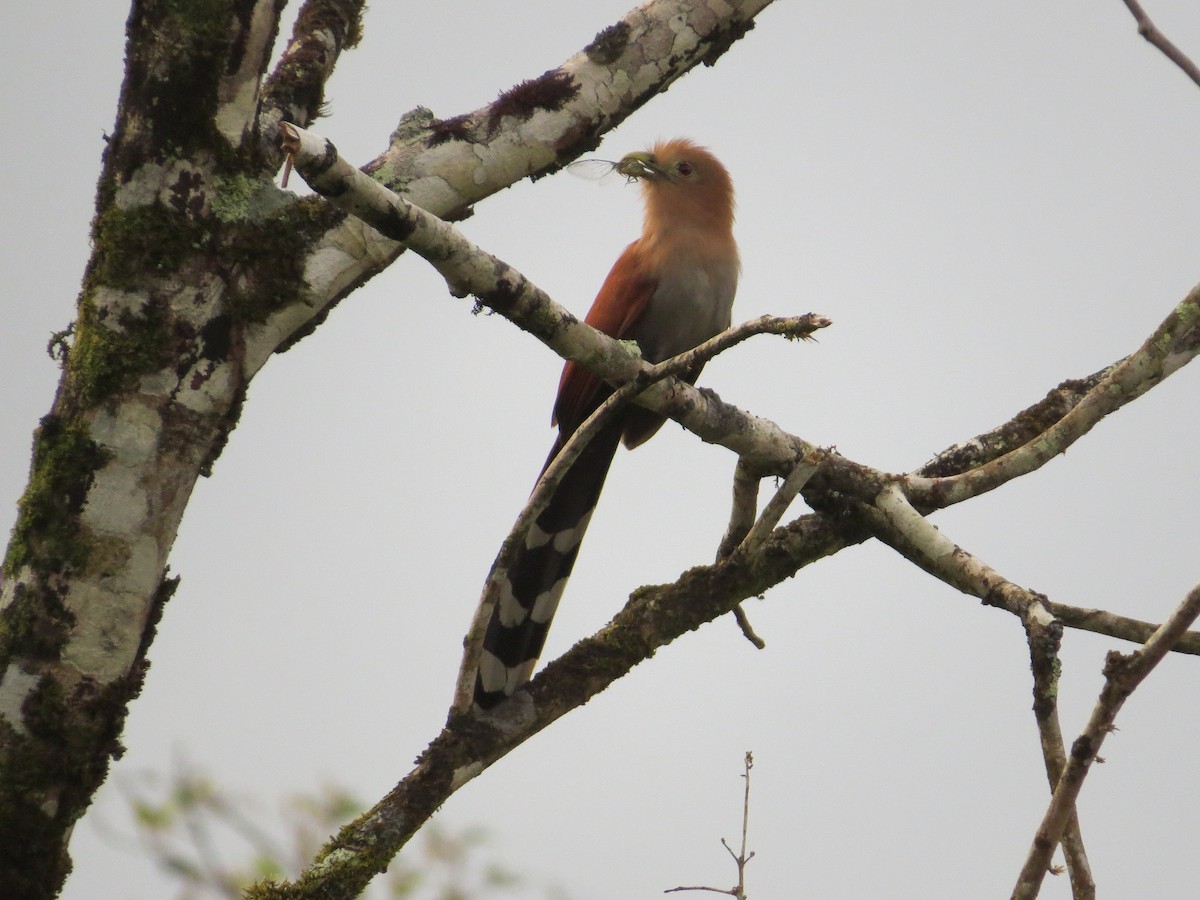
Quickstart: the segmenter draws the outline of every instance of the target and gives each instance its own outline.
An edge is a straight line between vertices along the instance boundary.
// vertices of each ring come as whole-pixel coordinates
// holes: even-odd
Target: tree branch
[[[371,175],[414,203],[445,219],[468,216],[473,204],[521,180],[551,174],[581,154],[597,148],[605,134],[697,65],[711,64],[754,26],[755,18],[772,0],[728,0],[717,5],[706,0],[655,0],[634,9],[598,33],[588,45],[556,67],[505,92],[489,105],[445,119],[420,106],[402,116],[391,136],[388,149],[363,168]],[[274,352],[309,334],[339,301],[394,262],[403,247],[356,220],[338,216],[323,221],[316,201],[293,201],[293,218],[307,235],[297,267],[305,276],[306,294],[282,305],[249,334],[245,363],[247,375],[256,372]],[[312,59],[313,72],[300,72],[293,86],[277,71],[270,86],[282,92],[262,118],[259,131],[268,137],[283,118],[304,123],[311,120],[309,97],[330,60]],[[318,29],[310,42],[317,51],[334,39]],[[303,117],[280,116],[281,107],[304,107]]]
[[[1106,416],[1145,393],[1193,359],[1200,349],[1200,290],[1198,284],[1173,310],[1137,351],[1105,371],[1092,387],[1056,421],[1031,440],[997,458],[959,474],[931,478],[916,473],[905,477],[905,491],[919,507],[930,509],[942,508],[995,488],[1015,478],[1036,470],[1071,446]]]
[[[1157,629],[1141,650],[1128,657],[1111,652],[1105,669],[1106,683],[1088,726],[1074,744],[1069,763],[1065,759],[1055,703],[1058,674],[1057,649],[1062,630],[1050,614],[1044,597],[1013,584],[951,541],[929,523],[908,502],[895,483],[880,493],[874,506],[880,515],[871,517],[882,540],[931,573],[959,589],[1020,615],[1029,637],[1035,682],[1035,709],[1048,775],[1054,788],[1052,800],[1018,880],[1013,898],[1034,898],[1063,833],[1075,897],[1094,897],[1095,888],[1081,839],[1074,804],[1084,777],[1121,705],[1159,661],[1180,639],[1200,612],[1200,587],[1196,588],[1164,624]]]
[[[1140,649],[1127,656],[1111,650],[1104,668],[1105,682],[1087,725],[1073,744],[1069,760],[1058,782],[1013,891],[1013,900],[1029,900],[1036,897],[1056,846],[1071,815],[1085,778],[1106,737],[1113,729],[1116,716],[1123,704],[1200,615],[1200,585],[1192,590],[1171,615]]]
[[[806,516],[777,531],[754,553],[736,554],[716,565],[694,567],[671,584],[639,588],[606,626],[549,663],[525,688],[484,722],[469,715],[454,715],[418,761],[417,767],[372,809],[348,826],[324,848],[318,860],[291,885],[261,886],[248,896],[255,898],[308,897],[317,891],[330,891],[329,896],[342,896],[365,885],[374,871],[380,870],[448,797],[514,748],[606,688],[664,645],[733,609],[739,601],[762,592],[817,559],[832,554],[857,538],[859,533],[842,521],[836,524],[817,514]],[[1029,604],[1027,591],[991,575],[980,583],[989,585],[989,602],[1016,609]],[[927,522],[921,531],[938,532]]]
[[[294,157],[296,169],[314,190],[392,240],[401,241],[432,264],[446,279],[452,295],[473,295],[484,305],[505,317],[565,358],[575,360],[614,386],[652,377],[654,369],[622,343],[603,334],[577,319],[511,266],[472,244],[452,226],[399,196],[344,161],[330,142],[286,122],[280,132],[284,150]],[[786,473],[789,462],[815,449],[808,442],[784,432],[775,423],[751,415],[722,401],[717,395],[672,376],[646,387],[635,402],[669,416],[708,442],[725,446],[765,471]],[[777,333],[802,338],[831,323],[824,316],[810,315],[780,319],[765,317],[721,335],[690,352],[701,356],[734,344],[755,333]]]
[[[1196,84],[1200,87],[1200,69],[1175,45],[1164,35],[1152,21],[1137,0],[1122,0],[1137,22],[1139,34],[1151,44],[1159,49],[1170,61],[1174,63]]]
[[[750,773],[753,766],[753,753],[747,750],[744,760],[744,780],[743,813],[740,852],[735,853],[723,837],[721,843],[735,863],[738,874],[738,882],[733,888],[723,889],[706,886],[679,886],[665,890],[664,893],[699,891],[724,894],[740,900],[746,900],[745,885],[745,872],[747,864],[756,854],[752,851],[747,854],[747,848],[750,790]]]
[[[951,541],[911,506],[897,485],[893,484],[879,494],[875,506],[880,515],[871,518],[880,528],[878,534],[883,541],[922,568],[954,587],[1019,615],[1025,628],[1030,648],[1035,718],[1038,726],[1045,766],[1052,791],[1065,766],[1065,753],[1057,712],[1058,679],[1060,672],[1057,654],[1063,627],[1051,614],[1045,597],[1014,584]],[[1079,900],[1094,896],[1095,889],[1075,810],[1069,809],[1064,846],[1075,897]]]
[[[740,543],[738,549],[747,552],[757,549],[772,532],[795,498],[817,471],[829,454],[819,450],[814,450],[797,459],[776,493],[764,508],[761,514]]]
[[[308,125],[321,113],[326,83],[333,73],[342,51],[356,46],[362,35],[362,18],[366,5],[365,0],[306,0],[301,7],[293,27],[292,35],[273,72],[265,81],[262,90],[263,102],[258,124],[263,154],[278,167],[280,156],[278,145],[274,138],[280,122],[287,121]]]
[[[1058,782],[1066,764],[1066,755],[1059,717],[1057,701],[1061,664],[1058,652],[1062,636],[1062,626],[1048,610],[1045,598],[1038,595],[1036,602],[1030,604],[1023,621],[1029,646],[1033,679],[1033,709],[1038,728],[1042,752],[1051,791]],[[1072,810],[1064,832],[1062,844],[1075,900],[1094,900],[1096,889],[1082,838],[1077,810]]]
[[[716,556],[718,562],[732,553],[743,541],[750,532],[755,523],[759,485],[762,479],[743,459],[739,459],[734,474],[730,519],[725,532],[719,544]],[[734,618],[744,636],[758,649],[765,649],[766,643],[755,631],[740,603],[733,610]]]
[[[717,551],[716,558],[718,562],[733,552],[749,533],[756,519],[759,488],[762,477],[744,460],[739,458],[734,473],[730,519]]]
[[[863,507],[863,512],[879,539],[924,570],[959,590],[977,597],[989,605],[1004,609],[1027,621],[1031,615],[1030,610],[1044,601],[1044,597],[1011,582],[948,538],[943,532],[934,526],[911,504],[898,483],[893,482],[879,492],[872,507]]]

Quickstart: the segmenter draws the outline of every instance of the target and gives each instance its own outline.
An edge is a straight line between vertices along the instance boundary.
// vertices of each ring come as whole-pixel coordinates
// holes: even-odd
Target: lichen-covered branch
[[[1063,631],[1062,624],[1054,618],[1045,599],[1039,595],[1037,602],[1031,603],[1023,622],[1026,631],[1033,677],[1033,708],[1050,789],[1054,789],[1066,765],[1066,754],[1058,711],[1059,682],[1061,671],[1059,652]],[[1083,840],[1077,811],[1072,810],[1064,830],[1062,845],[1072,888],[1073,900],[1092,900],[1097,892]]]
[[[330,142],[292,124],[281,125],[281,139],[294,160],[297,172],[318,192],[378,232],[406,245],[431,263],[447,281],[453,295],[474,295],[480,303],[505,317],[566,358],[576,360],[614,385],[638,381],[649,386],[640,392],[636,402],[666,414],[707,441],[724,445],[765,471],[786,471],[792,460],[813,450],[813,445],[785,433],[774,423],[751,415],[675,377],[656,380],[654,367],[633,353],[628,346],[593,329],[559,305],[516,269],[472,244],[450,224],[411,203],[344,161]],[[802,339],[830,322],[822,316],[810,315],[783,319],[767,318],[738,327],[681,356],[679,360],[697,359],[763,330]],[[662,364],[670,371],[675,360]]]
[[[275,136],[280,122],[287,121],[308,125],[319,115],[324,99],[325,87],[343,50],[356,46],[362,35],[362,18],[366,5],[365,0],[306,0],[301,7],[289,42],[274,70],[263,86],[263,103],[259,121],[263,155],[277,168],[280,156]]]
[[[606,133],[693,68],[712,63],[754,27],[755,18],[772,0],[654,0],[634,9],[599,32],[588,45],[556,67],[502,92],[496,100],[472,111],[440,118],[421,106],[404,115],[392,133],[389,148],[363,169],[390,189],[437,216],[451,220],[467,215],[473,204],[521,180],[551,174],[585,152],[595,149]],[[251,333],[246,356],[247,372],[255,372],[278,348],[310,332],[332,306],[393,262],[403,247],[356,219],[337,216],[309,244],[301,262],[307,289],[303,298],[281,305]],[[301,201],[301,219],[314,215],[311,201]]]
[[[78,299],[78,311],[53,407],[38,426],[30,475],[0,579],[0,897],[54,897],[69,868],[66,840],[121,747],[119,740],[127,704],[140,691],[155,625],[176,583],[166,577],[166,560],[194,482],[218,449],[241,398],[241,308],[278,273],[253,259],[264,243],[277,247],[260,229],[268,209],[232,213],[261,169],[247,141],[276,24],[275,0],[239,4],[179,4],[137,2],[127,24],[129,55],[116,123],[105,152],[92,235],[93,252]]]
[[[1176,307],[1135,352],[1106,370],[1086,392],[1060,417],[1033,438],[982,465],[954,474],[932,478],[920,474],[907,477],[905,483],[906,492],[922,508],[942,508],[989,490],[1037,469],[1066,450],[1105,417],[1143,394],[1192,360],[1200,350],[1200,288],[1198,284]]]
[[[1035,836],[1012,895],[1013,900],[1029,900],[1036,897],[1049,866],[1051,857],[1072,814],[1083,783],[1107,736],[1113,729],[1116,716],[1126,700],[1186,632],[1200,614],[1200,586],[1194,588],[1140,649],[1126,656],[1115,651],[1108,653],[1104,669],[1105,683],[1087,724],[1072,746],[1070,756]]]

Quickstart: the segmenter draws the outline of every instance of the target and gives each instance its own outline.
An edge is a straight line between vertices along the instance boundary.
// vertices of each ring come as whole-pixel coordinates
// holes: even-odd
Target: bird
[[[735,203],[732,181],[726,168],[709,150],[686,138],[675,138],[624,156],[613,169],[640,185],[645,209],[641,235],[624,249],[608,273],[584,321],[615,339],[636,341],[645,360],[657,363],[689,350],[728,328],[740,270],[739,254],[733,233]],[[479,710],[491,710],[530,680],[619,443],[632,450],[646,441],[666,422],[662,415],[632,404],[618,411],[591,440],[568,470],[523,540],[503,577],[499,597],[484,633],[475,682],[474,703]],[[614,389],[575,361],[567,361],[562,371],[551,422],[559,431],[542,471],[550,465],[572,434]],[[684,376],[693,383],[700,373],[701,364]]]

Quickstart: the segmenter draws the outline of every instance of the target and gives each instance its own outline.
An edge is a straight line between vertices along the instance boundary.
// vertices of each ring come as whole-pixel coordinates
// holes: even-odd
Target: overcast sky
[[[1067,377],[1082,377],[1133,351],[1200,278],[1200,90],[1139,36],[1122,2],[791,2],[777,2],[716,66],[692,73],[609,136],[598,154],[611,159],[663,137],[689,136],[713,148],[735,177],[744,272],[734,318],[816,311],[835,320],[816,345],[757,338],[709,364],[702,381],[727,399],[807,439],[884,470],[908,471],[949,445],[999,424]],[[472,316],[421,260],[409,254],[339,306],[317,333],[266,366],[212,478],[198,484],[170,561],[182,582],[160,628],[145,693],[133,705],[124,738],[129,750],[76,830],[67,900],[153,900],[170,894],[150,863],[105,842],[93,818],[125,827],[118,783],[185,761],[260,804],[334,780],[372,802],[403,776],[442,723],[479,586],[550,445],[549,410],[562,361],[499,317]],[[576,900],[656,896],[676,884],[732,885],[736,875],[717,839],[738,835],[743,752],[755,751],[749,895],[764,898],[958,898],[1008,895],[1048,796],[1031,706],[1027,651],[1019,622],[930,579],[881,545],[863,545],[809,568],[746,608],[768,649],[756,652],[727,619],[689,635],[512,754],[446,804],[439,818],[451,830],[479,824],[491,833],[490,854],[528,877],[528,898],[555,884]],[[16,5],[0,37],[7,133],[2,179],[4,326],[0,331],[0,507],[10,522],[27,474],[31,431],[50,406],[58,373],[44,345],[73,318],[104,134],[112,128],[122,72],[124,4],[100,0]],[[934,518],[945,533],[1015,581],[1060,601],[1160,621],[1200,578],[1196,448],[1200,370],[1190,366],[1108,421],[1045,470]],[[421,104],[448,118],[560,63],[626,10],[628,2],[374,3],[361,47],[343,57],[327,94],[331,115],[314,126],[359,164],[378,155],[402,112]],[[1084,835],[1102,897],[1194,897],[1200,794],[1196,773],[1198,661],[1171,657],[1124,709],[1079,802]],[[551,657],[603,624],[638,584],[663,582],[711,558],[726,517],[732,456],[671,426],[641,451],[619,454],[546,648]],[[561,176],[515,187],[482,203],[462,229],[580,314],[641,220],[636,189]],[[1087,719],[1112,639],[1070,632],[1063,651],[1062,718],[1069,741]],[[1180,47],[1200,60],[1200,7],[1192,0],[1144,0],[1149,12]],[[1066,878],[1050,879],[1043,897],[1069,897]]]

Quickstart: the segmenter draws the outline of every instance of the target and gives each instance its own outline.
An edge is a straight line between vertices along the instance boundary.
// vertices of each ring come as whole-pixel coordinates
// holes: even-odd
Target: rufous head
[[[726,168],[709,150],[684,137],[657,142],[650,150],[627,154],[616,166],[616,171],[630,179],[640,180],[646,200],[648,220],[659,220],[663,217],[687,216],[701,220],[712,227],[730,230],[733,222],[734,196],[732,181]]]

